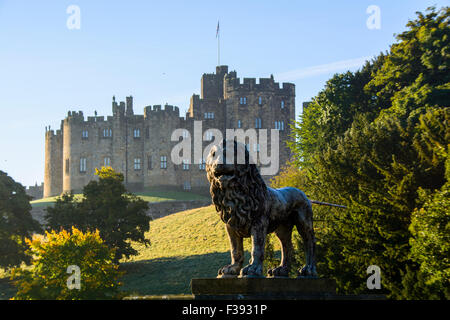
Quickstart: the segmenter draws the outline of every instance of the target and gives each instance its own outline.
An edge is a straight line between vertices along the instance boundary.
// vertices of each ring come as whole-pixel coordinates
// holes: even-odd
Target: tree
[[[446,7],[438,11],[434,8],[429,8],[427,14],[417,13],[417,18],[407,24],[407,30],[397,36],[398,42],[391,46],[390,51],[369,62],[359,72],[336,75],[330,80],[305,111],[297,127],[293,130],[296,140],[290,147],[297,155],[295,164],[302,176],[296,180],[306,186],[308,195],[318,200],[334,201],[346,205],[349,209],[324,216],[330,221],[320,240],[324,252],[322,272],[336,278],[340,292],[358,293],[366,290],[367,266],[379,265],[382,272],[382,286],[392,298],[405,299],[444,296],[438,287],[426,284],[431,283],[426,274],[419,272],[425,260],[415,256],[426,242],[422,240],[415,251],[410,246],[411,232],[423,223],[427,228],[416,233],[432,237],[436,227],[424,216],[437,214],[431,204],[439,199],[431,195],[442,189],[448,179],[445,175],[445,164],[450,139],[449,124],[450,115],[448,106],[450,83],[450,30],[449,23],[450,9]],[[415,212],[423,212],[423,219],[413,218]],[[413,220],[415,228],[409,229]],[[420,194],[426,194],[433,198],[424,197]]]
[[[26,194],[25,189],[22,185],[16,182],[4,172],[0,171],[0,267],[7,268],[18,265],[22,262],[29,262],[29,257],[25,254],[26,246],[24,242],[25,238],[30,237],[33,232],[41,232],[40,224],[31,217],[31,206],[29,202],[32,199]]]
[[[115,253],[101,239],[98,231],[84,233],[73,227],[71,232],[63,230],[59,232],[46,232],[45,237],[36,237],[32,240],[26,240],[29,247],[30,254],[33,258],[31,268],[14,268],[11,277],[18,290],[14,299],[19,300],[40,299],[60,300],[67,299],[73,300],[88,299],[111,299],[120,297],[119,288],[120,284],[119,279],[123,274],[118,269],[118,265],[113,263]],[[78,280],[74,278],[79,276]]]
[[[422,190],[421,195],[424,199],[424,203],[423,207],[414,211],[410,228],[412,236],[410,240],[411,248],[411,259],[419,265],[420,271],[425,285],[432,288],[429,297],[437,299],[450,299],[450,180],[450,157],[447,161],[447,183],[437,192],[429,194]]]
[[[149,223],[151,219],[146,213],[148,209],[148,203],[127,191],[123,183],[123,174],[115,172],[111,167],[104,167],[100,170],[96,169],[96,174],[99,178],[98,181],[91,181],[83,188],[83,197],[80,202],[76,202],[71,194],[64,195],[58,199],[54,207],[48,207],[46,217],[48,230],[57,230],[74,226],[84,232],[98,229],[101,237],[109,247],[115,249],[115,260],[137,254],[137,250],[133,249],[129,240],[140,242],[147,245],[151,242],[143,236],[149,229]]]

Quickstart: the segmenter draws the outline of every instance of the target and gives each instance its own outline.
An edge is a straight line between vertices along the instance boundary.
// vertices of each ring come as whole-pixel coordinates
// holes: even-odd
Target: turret
[[[201,99],[216,99],[223,98],[223,83],[224,77],[228,72],[228,66],[216,66],[216,73],[210,74],[203,74],[201,81]]]
[[[130,116],[134,115],[133,108],[133,97],[131,96],[127,97],[126,98],[126,116]]]
[[[125,113],[125,105],[122,101],[119,106],[115,99],[115,96],[113,96],[112,107],[113,116],[123,116]]]
[[[47,130],[45,134],[45,161],[44,184],[44,197],[56,196],[62,194],[62,152],[63,152],[62,148],[63,139],[61,130],[57,130],[56,133],[52,130]]]

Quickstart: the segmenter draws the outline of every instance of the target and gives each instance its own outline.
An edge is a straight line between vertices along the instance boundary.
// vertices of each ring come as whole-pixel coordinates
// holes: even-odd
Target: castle
[[[180,117],[179,108],[169,105],[162,107],[158,105],[144,107],[144,115],[134,115],[132,97],[126,97],[126,102],[117,103],[114,97],[112,103],[112,116],[90,116],[85,119],[82,112],[69,111],[67,116],[62,122],[59,130],[45,130],[45,160],[44,197],[55,196],[67,191],[79,192],[91,180],[95,179],[95,168],[110,166],[124,175],[125,183],[130,190],[138,190],[149,187],[166,187],[203,192],[210,187],[206,178],[204,159],[198,163],[193,163],[190,158],[181,164],[171,163],[171,150],[180,141],[171,141],[171,134],[176,129],[184,129],[188,132],[194,132],[194,122],[202,121],[202,129],[206,136],[203,147],[211,143],[212,137],[208,137],[208,129],[217,129],[222,130],[240,128],[244,130],[252,128],[261,129],[276,129],[279,133],[279,162],[281,166],[290,158],[290,151],[285,142],[291,139],[289,124],[295,119],[295,84],[283,83],[281,87],[273,78],[260,78],[258,84],[255,78],[244,78],[241,83],[235,71],[228,71],[228,66],[216,66],[216,73],[204,74],[201,79],[201,95],[192,95],[189,109],[185,117]],[[265,181],[269,180],[271,176],[265,176]]]

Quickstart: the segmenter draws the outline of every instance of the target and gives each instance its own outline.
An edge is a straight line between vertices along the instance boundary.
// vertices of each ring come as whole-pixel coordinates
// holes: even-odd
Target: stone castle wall
[[[289,124],[295,118],[295,85],[284,82],[281,87],[272,77],[259,79],[259,84],[254,78],[244,78],[242,83],[235,71],[228,72],[228,66],[218,66],[215,73],[203,75],[201,81],[201,94],[192,96],[189,109],[185,117],[180,117],[178,107],[167,105],[163,107],[159,105],[145,107],[143,116],[134,114],[132,97],[127,97],[125,102],[117,103],[113,96],[112,109],[113,115],[106,118],[99,116],[85,118],[82,112],[69,111],[67,116],[61,123],[61,127],[58,131],[46,130],[44,197],[53,196],[69,191],[79,192],[91,180],[96,179],[95,169],[108,164],[116,170],[123,173],[127,187],[131,190],[139,190],[146,187],[171,187],[181,189],[204,191],[209,188],[205,171],[200,163],[193,163],[193,159],[187,159],[189,166],[171,163],[171,150],[180,141],[171,141],[172,132],[176,129],[183,128],[192,136],[194,132],[194,121],[202,121],[203,133],[212,128],[221,130],[225,135],[225,129],[235,129],[239,127],[245,130],[252,128],[279,129],[280,137],[280,149],[279,153],[280,167],[289,159],[290,153],[285,143],[289,138],[290,128]],[[212,142],[202,141],[202,150]],[[264,177],[267,182],[271,177]]]

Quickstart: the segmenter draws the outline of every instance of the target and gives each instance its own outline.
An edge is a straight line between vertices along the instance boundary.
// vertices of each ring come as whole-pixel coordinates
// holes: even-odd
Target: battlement
[[[62,137],[62,131],[58,129],[59,130],[55,130],[57,131],[51,129],[47,130],[46,128],[46,138],[49,138]]]
[[[161,105],[148,106],[144,108],[144,118],[156,117],[160,117],[166,115],[172,117],[179,117],[179,108],[176,106],[174,106],[166,104],[163,109]]]
[[[82,111],[68,111],[68,115],[67,115],[66,119],[80,120],[84,121],[84,116]]]
[[[103,116],[97,116],[91,117],[93,116],[88,116],[87,118],[87,122],[91,123],[98,122],[103,122],[105,121],[105,117]]]
[[[269,78],[259,78],[259,84],[256,78],[243,78],[243,81],[238,77],[235,71],[229,73],[225,76],[224,83],[225,90],[228,92],[237,91],[254,91],[259,92],[270,91],[281,94],[288,95],[295,94],[295,85],[291,83],[282,83],[282,87],[278,82],[275,82],[273,76]]]

